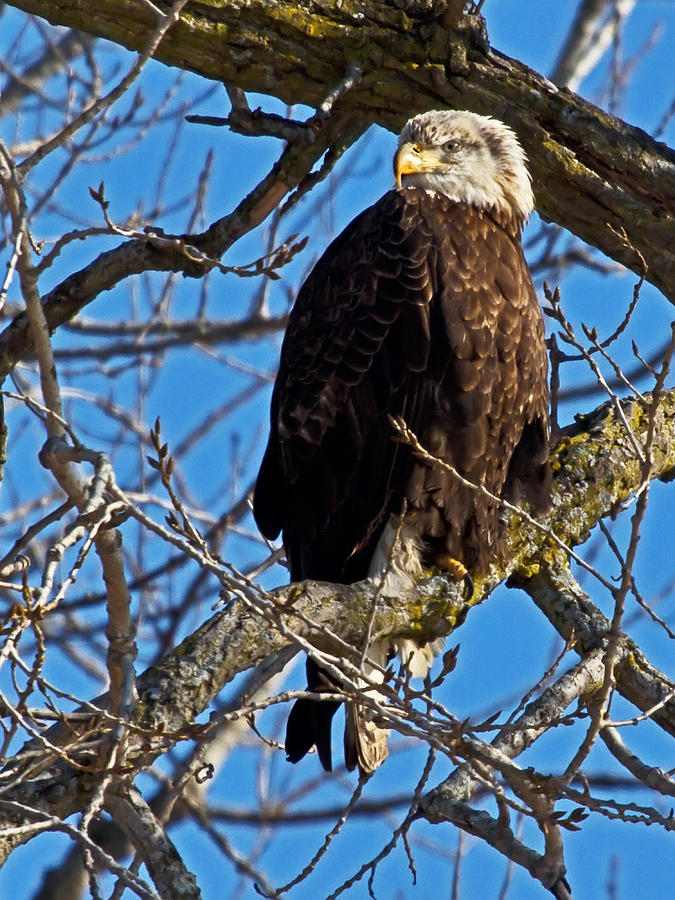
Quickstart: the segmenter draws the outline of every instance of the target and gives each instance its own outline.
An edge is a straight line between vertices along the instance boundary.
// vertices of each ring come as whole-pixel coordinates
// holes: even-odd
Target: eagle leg
[[[474,581],[464,564],[458,560],[446,554],[440,554],[436,559],[436,563],[441,570],[450,574],[455,581],[463,583],[463,590],[464,598],[467,602],[473,597],[474,591]]]

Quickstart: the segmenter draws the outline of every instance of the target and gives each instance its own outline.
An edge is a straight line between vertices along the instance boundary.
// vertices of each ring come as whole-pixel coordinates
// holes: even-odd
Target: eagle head
[[[394,158],[394,174],[399,187],[415,186],[442,193],[455,201],[496,212],[499,216],[513,219],[521,227],[535,206],[525,154],[514,132],[501,121],[466,111],[438,110],[419,114],[408,121],[401,132],[397,151]]]

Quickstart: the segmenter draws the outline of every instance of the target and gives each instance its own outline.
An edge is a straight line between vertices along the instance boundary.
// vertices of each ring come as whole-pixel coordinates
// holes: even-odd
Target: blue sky
[[[167,180],[169,199],[192,195],[209,150],[213,150],[213,175],[206,201],[206,221],[228,213],[269,168],[280,149],[274,140],[254,140],[198,126],[185,127],[168,155],[173,133],[168,124],[155,135],[110,160],[90,159],[82,173],[63,182],[58,210],[45,210],[39,221],[39,237],[52,236],[63,227],[62,210],[91,224],[100,218],[86,187],[105,181],[111,216],[121,222],[143,196],[144,208],[150,208],[159,173]],[[458,664],[440,697],[459,716],[487,714],[538,679],[560,646],[550,627],[524,594],[503,589],[472,613],[456,639],[462,642]],[[322,203],[310,195],[281,227],[282,239],[297,230],[312,235],[308,247],[270,290],[270,309],[281,313],[311,262],[354,215],[391,186],[390,158],[395,137],[374,128],[364,142],[350,149],[321,193]],[[218,358],[181,350],[166,355],[155,372],[143,416],[148,425],[160,414],[165,438],[174,446],[219,402],[236,395],[249,379],[229,358],[274,372],[280,341],[276,338],[224,349]],[[631,827],[591,816],[581,833],[566,835],[567,862],[576,900],[603,898],[612,854],[619,856],[619,897],[667,898],[672,894],[672,839],[653,828]],[[270,387],[261,390],[181,464],[181,473],[192,492],[219,513],[233,496],[228,464],[233,453],[242,457],[241,483],[254,476],[264,444]],[[631,17],[624,50],[629,59],[661,22],[659,42],[636,68],[619,114],[631,123],[652,131],[672,101],[675,4],[667,0],[639,2]],[[487,0],[484,9],[493,46],[547,74],[578,5],[567,0]],[[405,855],[397,850],[381,865],[374,884],[378,898],[449,896],[456,834],[452,828],[421,825],[411,833],[419,876],[413,889]],[[631,298],[635,276],[618,271],[609,277],[578,268],[562,280],[563,305],[572,322],[595,324],[602,335],[612,332]],[[391,827],[390,820],[348,823],[320,869],[290,897],[309,900],[324,895],[384,844]],[[636,572],[644,596],[653,598],[673,576],[663,557],[672,552],[673,516],[672,486],[654,485]],[[39,436],[16,409],[9,412],[13,443],[1,509],[11,509],[18,496],[42,491],[48,482],[34,457]],[[193,826],[184,825],[172,835],[198,877],[206,899],[232,896],[239,881],[234,870]],[[57,862],[68,839],[49,835],[15,852],[0,874],[0,897],[31,897],[46,867]],[[283,829],[259,860],[272,883],[281,883],[307,863],[331,823]],[[672,317],[672,306],[646,284],[628,335],[616,346],[619,358],[628,364],[634,339],[645,355],[658,346]],[[242,748],[232,755],[215,779],[211,800],[225,806],[249,806],[259,787],[252,749]],[[462,900],[497,897],[506,867],[501,857],[471,838],[462,869]],[[132,289],[126,284],[98,298],[84,315],[109,320],[141,316],[163,280],[152,276]],[[409,783],[424,759],[418,749],[398,740],[400,748],[368,785],[368,797],[388,796]],[[540,741],[522,761],[551,772],[568,760],[584,733],[577,725]],[[251,296],[233,276],[212,275],[208,307],[213,318],[233,318],[246,312]],[[188,102],[190,112],[226,115],[226,98],[220,85],[203,97],[207,84],[186,74],[171,103]],[[654,726],[645,725],[626,736],[647,763],[674,767],[673,741]],[[314,758],[292,769],[278,753],[270,771],[269,794],[283,796],[319,770]],[[116,432],[110,420],[83,400],[73,399],[73,415],[91,443],[102,446]],[[672,675],[672,642],[642,617],[632,631],[653,661]],[[44,291],[117,240],[104,239],[92,245],[73,244],[41,286]],[[294,808],[347,801],[354,781],[340,774],[325,780]],[[63,658],[48,662],[49,676],[86,696],[100,687]],[[149,107],[164,97],[177,74],[153,62],[139,83]],[[260,549],[245,536],[233,536],[227,545],[228,559],[243,568],[260,558]],[[113,460],[122,485],[137,483],[139,449],[131,442]],[[188,279],[177,286],[173,303],[177,316],[189,316],[199,303],[200,283]],[[237,243],[224,262],[241,264],[260,254],[266,228]],[[509,896],[527,900],[546,896],[528,876],[517,870]],[[253,847],[259,835],[247,826],[228,826],[227,837],[244,852]],[[607,59],[579,90],[587,99],[600,100]],[[20,20],[18,13],[5,10],[0,35],[0,57]],[[134,373],[119,373],[114,387],[120,403],[135,391]],[[170,205],[155,222],[168,231],[184,229],[184,213],[171,213]],[[589,771],[618,771],[601,747],[590,759]],[[563,406],[564,420],[601,402],[600,395]],[[78,388],[100,390],[100,374],[96,370],[77,375]],[[583,367],[569,365],[563,374],[567,386],[589,380]],[[43,164],[33,177],[45,184],[62,163],[56,158]],[[209,604],[202,600],[185,628],[194,627],[209,614]],[[260,717],[263,728],[273,733],[280,721],[278,710]],[[284,112],[284,106],[271,98],[250,98],[271,111]],[[77,339],[64,332],[54,339],[57,349],[72,346]],[[589,583],[592,599],[607,612],[609,602]],[[101,57],[109,72],[116,63],[117,54],[107,50]],[[265,576],[269,586],[285,579],[279,568]],[[672,592],[659,611],[674,616]],[[295,671],[289,685],[303,687],[302,671]],[[625,542],[627,525],[616,524],[617,540]],[[364,881],[348,897],[367,897]],[[439,781],[448,767],[440,763],[431,783]],[[0,123],[4,137],[11,140],[13,125]],[[673,123],[663,138],[675,145]],[[121,147],[130,136],[121,130],[116,139]],[[599,559],[611,574],[613,566],[605,554]],[[529,225],[526,240],[539,227],[536,220]],[[118,103],[120,114],[130,105],[127,97]],[[249,883],[240,896],[256,897]],[[86,570],[82,575],[96,583],[96,573]],[[646,792],[636,793],[639,801],[650,802]],[[537,842],[529,825],[523,835]],[[139,669],[148,662],[142,647]],[[635,796],[616,791],[618,800]]]

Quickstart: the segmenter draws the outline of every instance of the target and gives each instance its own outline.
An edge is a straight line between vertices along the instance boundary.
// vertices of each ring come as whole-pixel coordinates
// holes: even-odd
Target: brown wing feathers
[[[487,214],[441,198],[430,206],[439,220],[438,241],[437,301],[431,313],[436,339],[429,374],[436,385],[437,407],[432,411],[421,441],[432,453],[452,463],[466,478],[499,496],[503,490],[511,460],[526,425],[527,449],[514,457],[519,467],[510,480],[538,486],[538,497],[526,486],[526,495],[537,506],[548,496],[547,439],[548,402],[542,318],[517,236],[509,232]],[[440,540],[432,541],[438,558],[446,555],[483,570],[502,550],[496,505],[438,468],[416,467],[409,488],[409,506],[420,511],[420,530]],[[445,216],[439,207],[449,207]]]
[[[293,579],[313,578],[348,583],[365,577],[375,545],[391,513],[400,514],[404,499],[427,549],[428,564],[450,557],[483,569],[501,550],[501,537],[497,506],[438,467],[424,465],[393,437],[388,416],[402,415],[426,448],[496,495],[525,496],[539,508],[548,498],[546,361],[541,316],[515,228],[483,211],[415,187],[389,193],[354,220],[318,262],[298,295],[284,341],[272,405],[270,437],[255,491],[254,512],[261,531],[272,540],[282,531]],[[326,703],[313,719],[312,702],[300,701],[291,714],[287,743],[288,757],[295,762],[316,742],[324,768],[330,768],[330,721],[336,705]],[[307,674],[312,689],[326,687],[312,662]]]
[[[256,489],[253,509],[262,532],[274,538],[282,528],[294,580],[309,577],[347,581],[365,577],[372,549],[393,505],[400,506],[404,484],[410,468],[410,450],[392,441],[388,416],[408,412],[415,424],[423,421],[425,411],[419,403],[425,391],[415,384],[426,364],[430,342],[428,316],[431,288],[426,255],[430,237],[414,229],[406,203],[393,191],[355,220],[319,261],[299,294],[285,337],[273,404],[270,439]],[[292,489],[293,501],[279,509],[280,491],[271,481],[279,475]]]

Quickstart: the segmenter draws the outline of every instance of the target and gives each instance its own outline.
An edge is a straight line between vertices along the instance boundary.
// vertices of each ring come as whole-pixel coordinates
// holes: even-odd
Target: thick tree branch
[[[463,16],[453,30],[444,3],[418,2],[399,9],[379,0],[338,5],[330,0],[317,0],[309,10],[291,2],[268,3],[261,0],[223,0],[202,6],[194,1],[157,49],[156,59],[250,91],[269,93],[286,101],[318,107],[330,89],[342,80],[351,63],[358,62],[364,75],[348,99],[352,115],[397,130],[408,116],[420,110],[442,106],[464,108],[503,119],[516,129],[526,148],[534,178],[538,210],[547,219],[559,223],[621,263],[641,274],[646,263],[647,277],[675,302],[675,153],[639,129],[631,127],[488,46],[479,16]],[[17,0],[12,5],[44,17],[55,24],[71,25],[137,50],[144,49],[155,20],[143,5],[110,0],[97,3],[97,16],[92,18],[78,0]]]
[[[174,741],[195,735],[192,723],[218,692],[240,672],[259,664],[289,644],[293,637],[322,649],[334,649],[337,635],[343,655],[345,645],[361,646],[374,602],[378,604],[373,635],[410,634],[427,639],[449,633],[463,621],[472,605],[484,599],[508,574],[524,584],[542,606],[534,587],[551,579],[545,561],[549,552],[558,564],[560,552],[543,532],[514,520],[509,523],[509,564],[476,581],[476,596],[467,604],[458,585],[441,575],[423,579],[405,602],[378,596],[377,586],[367,582],[344,587],[310,582],[284,587],[267,596],[244,584],[238,588],[238,598],[189,636],[163,663],[145,672],[138,680],[139,701],[133,723],[148,731],[136,739],[134,764],[148,763]],[[579,422],[562,437],[553,455],[555,475],[554,508],[547,523],[570,546],[585,541],[591,528],[641,485],[641,471],[632,446],[611,405],[605,404]],[[53,815],[67,816],[84,807],[90,790],[90,778],[76,775],[67,759],[54,763],[48,776],[29,776],[36,744],[32,741],[2,775],[6,798],[24,803],[47,803]],[[586,598],[581,606],[574,590],[566,602],[562,593],[547,589],[552,599],[545,611],[566,638],[574,626],[578,652],[584,657],[597,648],[609,625]],[[625,652],[617,669],[618,689],[643,711],[664,698],[665,680],[626,637]],[[669,478],[675,470],[675,390],[663,396],[656,418],[652,478]],[[633,400],[623,402],[624,415],[638,440],[643,440],[649,421],[641,403]],[[675,733],[675,702],[671,699],[653,717],[668,733]],[[73,730],[59,724],[45,734],[52,744],[72,742]],[[205,565],[227,586],[234,586],[229,573],[211,562]],[[0,856],[7,855],[22,835],[0,840]]]
[[[546,859],[517,839],[511,829],[485,811],[475,809],[465,803],[455,800],[446,800],[442,806],[443,813],[437,818],[431,818],[432,822],[450,821],[464,831],[482,839],[499,851],[502,855],[526,869],[532,877],[541,882],[558,900],[571,900],[571,895],[564,878],[564,868],[554,868],[547,863]]]
[[[533,575],[511,575],[510,583],[527,591],[564,639],[575,638],[572,646],[581,657],[605,643],[610,630],[610,622],[592,602],[567,567],[558,565],[549,567],[545,564]],[[652,710],[651,719],[675,737],[675,685],[648,661],[634,642],[626,634],[620,634],[618,651],[619,657],[615,670],[617,688],[622,695],[642,711]]]
[[[106,806],[116,822],[125,832],[145,864],[163,900],[200,900],[201,894],[193,874],[188,870],[160,821],[135,787],[128,786],[117,794],[111,792],[106,800]]]
[[[560,721],[569,705],[597,687],[601,683],[604,665],[601,652],[596,650],[542,692],[539,697],[528,705],[522,714],[512,723],[504,728],[490,744],[495,750],[510,758],[514,758],[523,752],[555,722]],[[433,822],[440,822],[443,818],[443,804],[448,801],[469,801],[476,786],[475,773],[465,764],[456,769],[448,778],[426,795],[420,803],[420,813]]]
[[[53,513],[26,529],[10,551],[4,664],[17,694],[3,700],[4,756],[0,770],[0,863],[16,846],[45,831],[62,830],[74,840],[71,862],[82,854],[93,894],[99,864],[125,878],[98,841],[109,820],[96,818],[105,807],[126,830],[114,835],[118,849],[131,842],[138,852],[128,874],[131,890],[148,898],[156,893],[133,874],[143,858],[161,896],[199,897],[199,889],[168,838],[169,808],[177,797],[176,816],[193,816],[235,866],[276,897],[264,874],[218,833],[201,798],[213,771],[204,750],[219,732],[252,728],[260,740],[259,757],[271,764],[278,742],[266,734],[273,712],[304,693],[292,690],[256,700],[249,686],[304,648],[342,685],[341,699],[358,700],[380,724],[429,745],[427,765],[403,821],[384,850],[340,886],[335,897],[370,872],[402,839],[415,872],[406,832],[415,819],[456,823],[526,869],[559,898],[568,898],[561,831],[583,818],[555,808],[560,799],[614,819],[674,828],[671,819],[652,808],[593,796],[580,767],[598,736],[635,780],[628,787],[673,795],[673,779],[635,756],[621,739],[621,727],[647,719],[675,737],[675,686],[622,630],[623,597],[630,591],[646,607],[631,576],[641,518],[635,512],[629,550],[623,553],[601,519],[645,506],[651,479],[675,478],[675,390],[660,398],[660,376],[656,378],[653,396],[644,398],[623,381],[638,400],[605,404],[560,434],[552,458],[555,481],[553,509],[540,523],[502,501],[507,530],[506,560],[475,576],[475,594],[469,601],[450,578],[428,572],[409,592],[389,599],[370,581],[348,586],[306,583],[264,592],[251,581],[283,553],[276,549],[247,579],[220,557],[230,515],[218,518],[185,501],[180,471],[162,478],[169,501],[150,493],[151,479],[125,496],[102,457],[82,456],[97,467],[90,501],[51,549],[44,528]],[[170,314],[172,276],[157,302],[155,325],[81,323],[80,310],[130,275],[159,270],[199,278],[214,268],[225,272],[220,256],[273,212],[269,249],[285,211],[325,176],[345,148],[373,122],[395,131],[409,115],[426,108],[465,108],[504,119],[516,129],[530,157],[540,214],[566,226],[675,297],[675,153],[489,47],[481,17],[462,14],[463,0],[312,2],[253,0],[100,0],[94,18],[79,0],[19,0],[13,5],[87,28],[141,53],[125,66],[134,74],[148,55],[225,83],[233,107],[228,119],[213,120],[243,134],[267,134],[283,141],[278,162],[235,210],[219,209],[208,227],[200,220],[210,165],[202,173],[193,212],[185,235],[167,235],[157,226],[120,228],[109,219],[99,192],[105,227],[68,231],[29,273],[32,222],[21,212],[0,305],[13,276],[31,276],[29,316],[12,306],[13,320],[0,335],[0,381],[37,348],[43,372],[54,367],[44,351],[50,333],[61,326],[121,339],[104,354],[138,354],[141,374],[152,352],[188,340],[203,342],[264,334],[281,325],[268,317],[265,282],[243,321],[206,322],[206,279],[200,304],[200,326],[158,320]],[[387,677],[375,696],[362,668],[369,641],[405,635],[424,640],[451,633],[503,582],[527,591],[566,641],[565,649],[502,724],[461,722],[432,693],[453,667],[456,648],[445,654],[441,673],[420,692],[403,675]],[[94,594],[64,599],[95,538],[119,557],[114,528],[127,519],[141,559],[145,542],[168,543],[169,562],[136,579],[145,582],[180,561],[197,563],[182,600],[145,608],[145,630],[162,629],[154,665],[138,678],[138,694],[120,690],[118,661],[110,654],[112,688],[90,703],[73,697],[43,674],[45,633],[34,596],[55,596],[48,638],[92,670],[102,638],[95,619],[77,620],[79,610],[101,602]],[[64,131],[16,166],[23,176],[66,136],[106,126],[101,111],[132,79],[105,95],[95,58],[87,56],[85,114],[78,104],[64,105]],[[561,777],[523,768],[512,760],[544,734],[590,723],[579,750]],[[112,233],[126,242],[68,277],[42,297],[37,282],[72,240]],[[138,775],[162,758],[171,766],[174,746],[192,740],[191,759],[147,804],[132,786]],[[245,91],[256,90],[317,110],[303,123],[249,108]],[[174,649],[192,600],[215,595],[219,587],[227,605]],[[598,522],[622,569],[621,588],[592,563],[596,540],[576,554]],[[613,90],[622,84],[617,16],[636,0],[587,0],[580,15],[613,9]],[[145,438],[141,414],[93,399],[121,430]],[[225,411],[260,387],[253,383],[190,432],[181,445],[193,448]],[[127,623],[130,583],[104,575],[109,596],[124,594],[126,605],[108,637]],[[16,556],[24,549],[49,552],[40,588],[32,588],[31,560]],[[456,770],[423,797],[433,761],[440,756]],[[610,720],[610,687],[636,706],[623,722]],[[85,539],[63,585],[55,587],[58,559]],[[166,36],[156,30],[166,9],[184,13]],[[248,685],[224,707],[220,691],[238,677]],[[616,601],[611,623],[594,604],[596,591]],[[51,441],[52,463],[71,462],[68,444]],[[312,860],[280,893],[312,871],[344,819]],[[475,809],[474,788],[485,790],[498,812]],[[571,670],[556,674],[571,648],[582,658]],[[587,594],[575,577],[574,560],[591,576]],[[537,823],[543,840],[519,832],[524,820]],[[78,64],[58,81],[71,86],[83,69]],[[52,64],[48,53],[35,70],[38,81]],[[36,690],[45,698],[46,710],[28,704]],[[177,142],[185,107],[172,114]],[[103,366],[102,377],[124,371],[123,363]],[[238,447],[233,447],[232,482],[238,482]],[[572,769],[578,769],[584,791],[571,788]],[[15,57],[24,61],[32,45],[18,43]],[[136,684],[135,664],[128,654],[126,673]],[[27,514],[18,506],[11,511],[11,525]],[[68,56],[79,51],[67,37],[62,48]],[[15,753],[17,734],[33,738]],[[80,351],[64,350],[62,359],[79,359]],[[147,393],[139,376],[138,409]],[[564,265],[550,250],[547,265]],[[232,533],[252,538],[246,524]],[[80,710],[61,713],[68,699]],[[236,508],[247,510],[245,488]],[[24,389],[19,370],[16,400]],[[79,811],[80,825],[66,824]],[[95,346],[84,355],[105,355]]]

